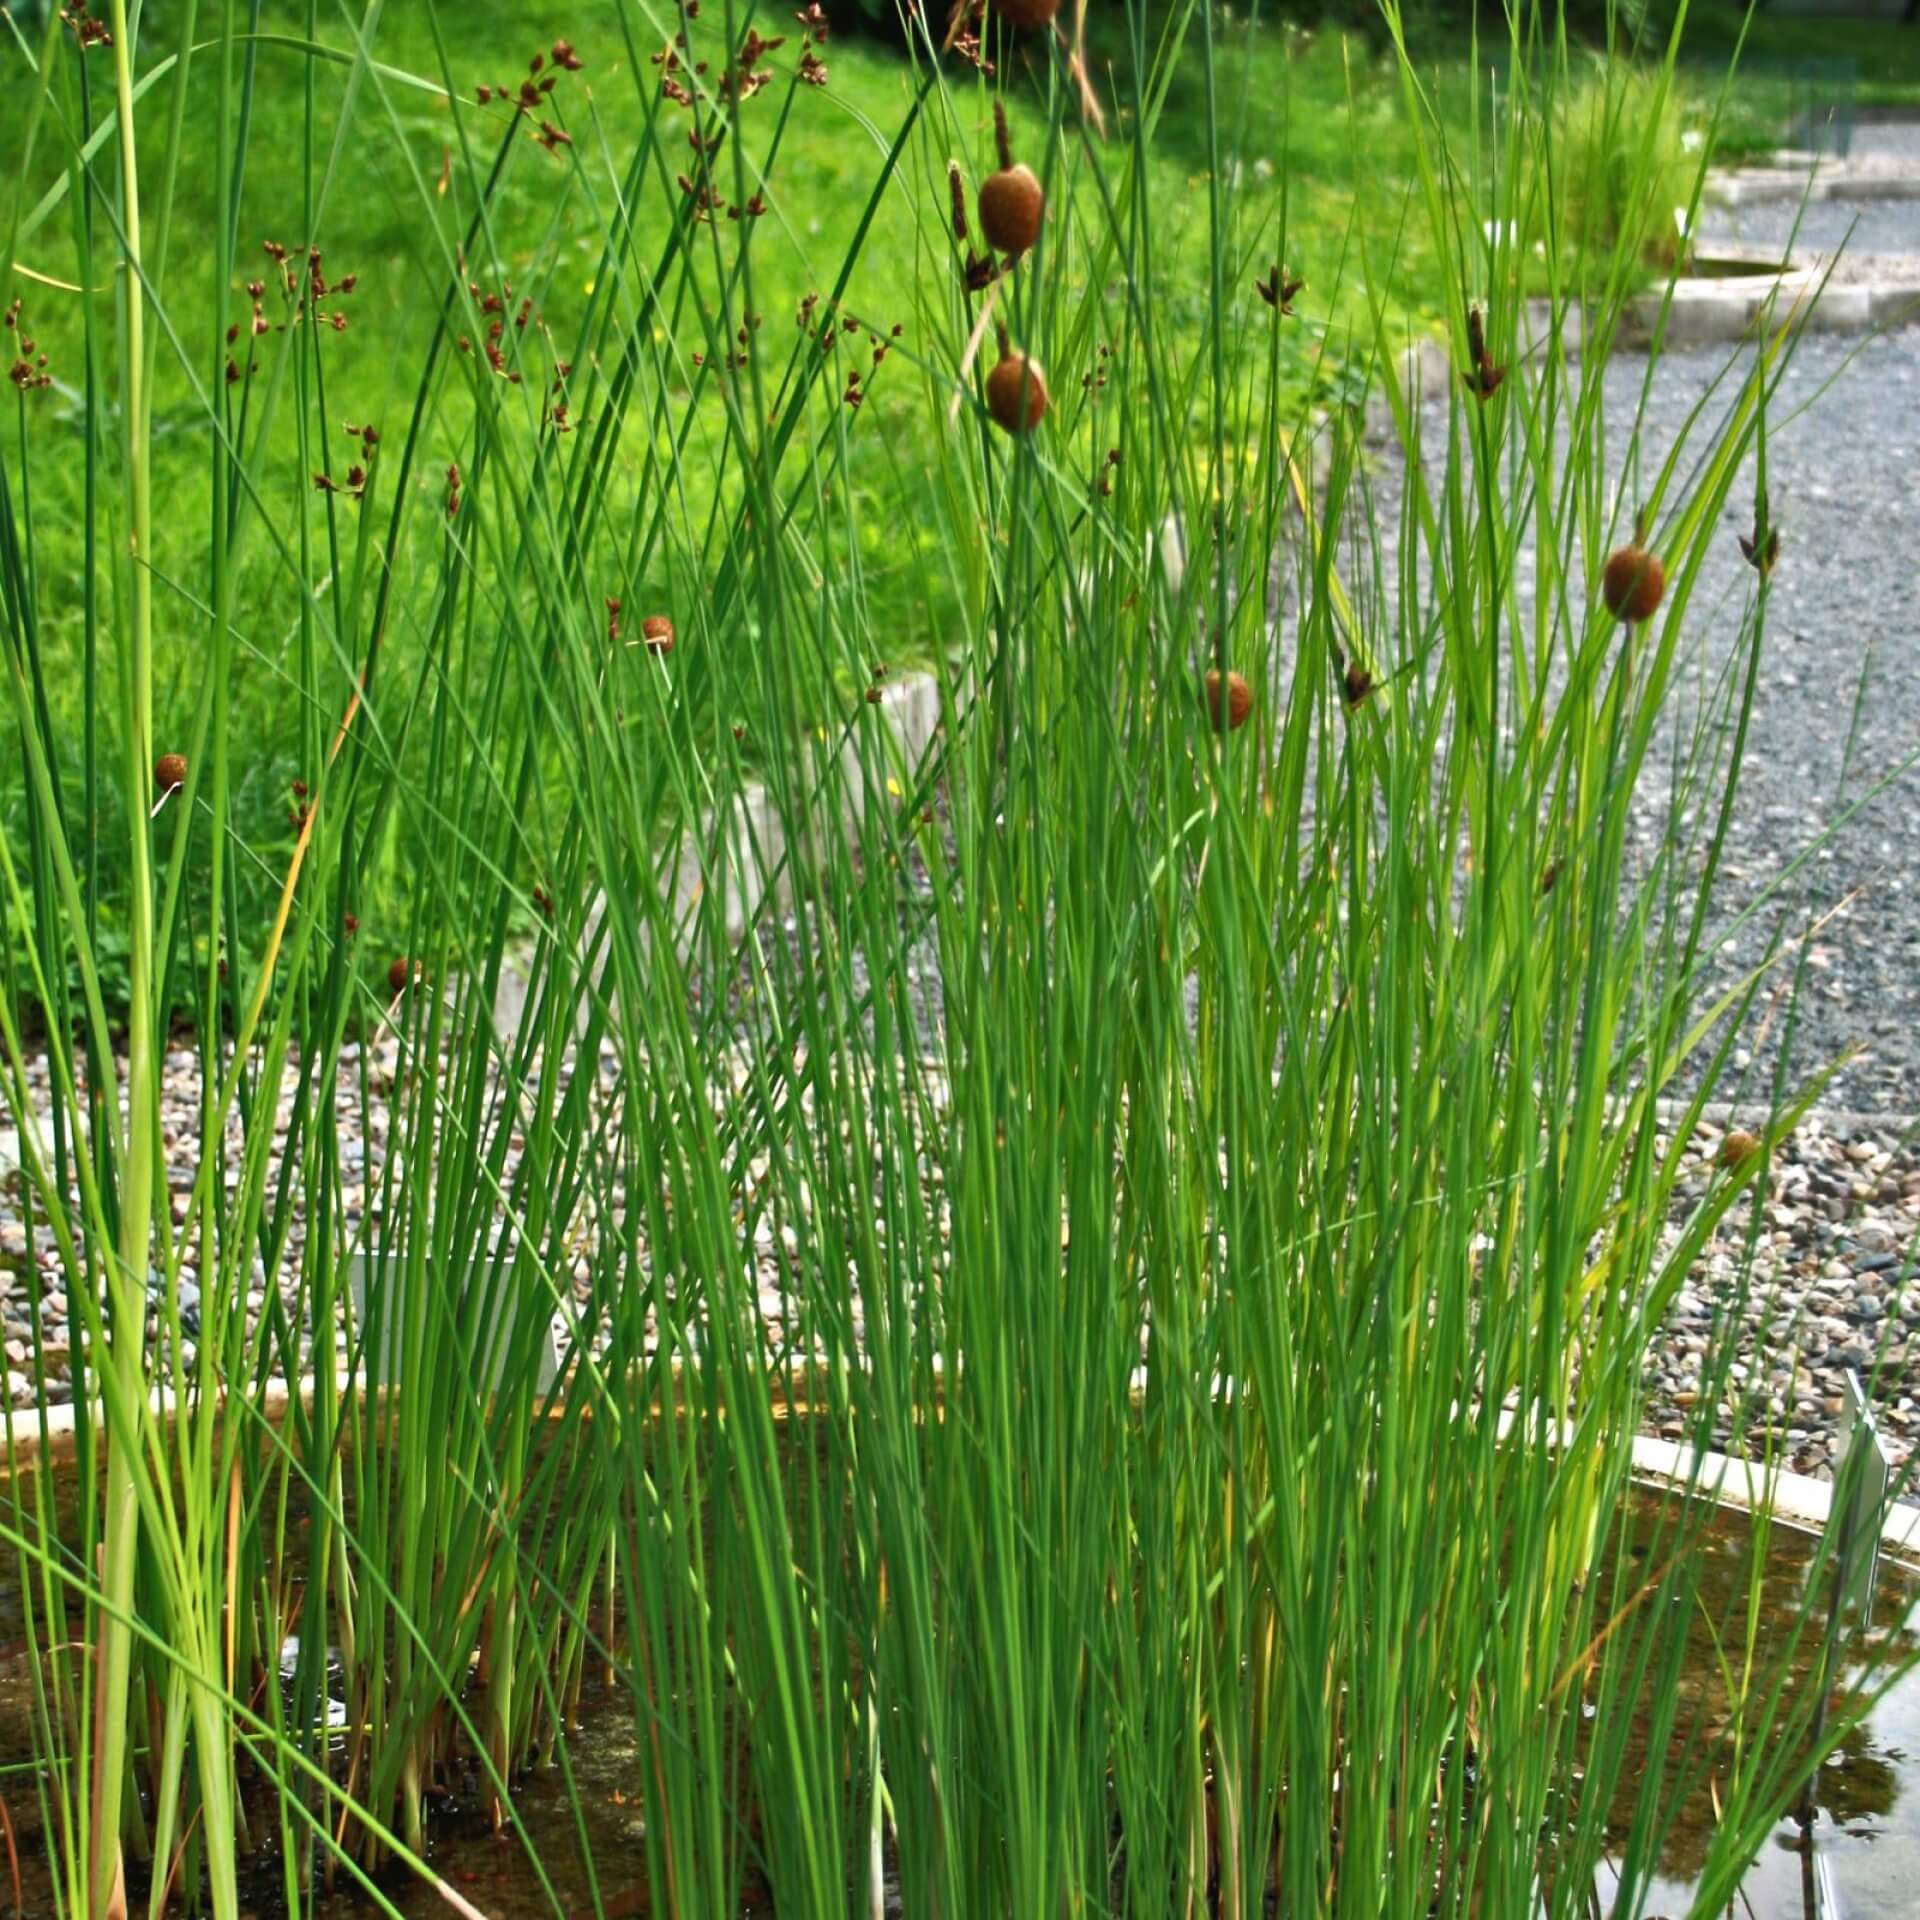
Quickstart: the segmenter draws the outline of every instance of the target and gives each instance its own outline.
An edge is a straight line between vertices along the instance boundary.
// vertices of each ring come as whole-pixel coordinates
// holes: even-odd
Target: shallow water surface
[[[492,1920],[601,1913],[618,1920],[651,1912],[644,1863],[640,1752],[628,1696],[588,1692],[581,1727],[566,1743],[565,1764],[535,1770],[514,1798],[520,1832],[494,1834],[477,1768],[435,1804],[428,1861],[455,1894]],[[1819,1775],[1811,1857],[1796,1822],[1785,1822],[1750,1875],[1733,1910],[1745,1920],[1908,1920],[1920,1901],[1920,1670],[1894,1685]],[[1744,1611],[1750,1538],[1744,1518],[1717,1520],[1698,1542],[1699,1602],[1692,1610],[1679,1736],[1724,1716],[1714,1641]],[[1703,1776],[1676,1812],[1643,1913],[1670,1920],[1689,1913],[1712,1838],[1716,1811]],[[1775,1528],[1764,1583],[1759,1653],[1766,1666],[1798,1617],[1816,1544],[1808,1534]],[[0,1781],[21,1845],[22,1915],[54,1913],[32,1792],[16,1772]],[[0,1762],[31,1756],[32,1675],[17,1640],[0,1663]],[[1880,1659],[1912,1652],[1916,1575],[1884,1570],[1872,1626]],[[397,1869],[381,1877],[380,1895],[408,1920],[443,1920],[452,1909],[439,1891]],[[279,1863],[267,1852],[256,1859],[244,1897],[249,1920],[282,1920],[287,1912]],[[306,1911],[325,1920],[364,1920],[380,1907],[344,1870]],[[1639,1499],[1626,1531],[1625,1550],[1643,1556],[1655,1525],[1652,1500]],[[1629,1818],[1648,1734],[1640,1728],[1616,1824]],[[1807,1633],[1793,1663],[1799,1683],[1811,1682],[1818,1635]],[[1603,1867],[1593,1919],[1614,1914],[1618,1883]],[[770,1911],[762,1888],[741,1889],[741,1913]],[[19,1595],[0,1583],[0,1615],[18,1619]],[[146,1887],[139,1878],[131,1890],[143,1911]],[[1810,1905],[1815,1880],[1825,1893]]]

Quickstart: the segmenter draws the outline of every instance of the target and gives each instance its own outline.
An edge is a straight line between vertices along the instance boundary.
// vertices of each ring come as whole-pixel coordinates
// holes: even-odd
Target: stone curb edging
[[[1849,1139],[1864,1135],[1887,1139],[1920,1134],[1920,1117],[1891,1110],[1883,1111],[1817,1107],[1809,1110],[1791,1131]],[[1762,1135],[1778,1116],[1774,1109],[1761,1102],[1708,1101],[1699,1114],[1700,1123],[1725,1130],[1739,1127]],[[1655,1103],[1656,1117],[1663,1129],[1670,1131],[1686,1110],[1683,1101],[1663,1100]]]
[[[1833,1503],[1834,1483],[1729,1455],[1693,1452],[1685,1444],[1642,1435],[1633,1444],[1633,1476],[1643,1484],[1678,1487],[1694,1484],[1711,1493],[1719,1505],[1740,1512],[1769,1511],[1773,1517],[1817,1532],[1827,1524]],[[1920,1506],[1902,1503],[1889,1508],[1881,1534],[1882,1549],[1920,1566]]]
[[[1841,165],[1807,167],[1803,159],[1789,164],[1709,171],[1702,198],[1721,207],[1735,208],[1769,204],[1920,199],[1920,173],[1880,172]]]
[[[1838,283],[1812,265],[1790,265],[1783,270],[1718,277],[1681,276],[1671,284],[1631,298],[1622,309],[1615,340],[1616,349],[1646,349],[1658,336],[1663,350],[1736,344],[1756,338],[1763,329],[1791,326],[1810,333],[1868,332],[1920,316],[1920,279]],[[1551,338],[1553,317],[1548,301],[1529,301],[1526,320],[1535,352]],[[1561,340],[1570,354],[1578,354],[1587,332],[1577,311],[1562,315]]]

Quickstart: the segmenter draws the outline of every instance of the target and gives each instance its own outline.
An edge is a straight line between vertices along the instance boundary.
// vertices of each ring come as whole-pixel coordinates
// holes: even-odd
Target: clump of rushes
[[[1602,596],[1609,610],[1618,620],[1637,623],[1649,619],[1658,608],[1664,593],[1664,569],[1658,557],[1638,543],[1641,536],[1637,534],[1634,542],[1617,549],[1606,562],[1602,582]]]
[[[1008,434],[1018,436],[1032,431],[1045,416],[1049,403],[1043,372],[1038,362],[1022,351],[1016,354],[1004,325],[997,329],[1000,357],[986,378],[987,407],[995,422]]]
[[[1044,215],[1045,195],[1038,179],[1028,167],[1013,161],[1004,103],[996,99],[994,109],[999,170],[988,177],[979,190],[978,209],[981,228],[991,248],[1005,256],[1020,256],[1036,244]]]
[[[1236,731],[1244,725],[1252,710],[1253,694],[1249,682],[1237,671],[1229,670],[1223,678],[1218,668],[1206,672],[1205,683],[1207,703],[1216,730]]]
[[[157,792],[162,795],[177,791],[185,785],[188,773],[188,764],[185,755],[175,752],[170,752],[159,756],[154,768],[154,785]]]
[[[646,617],[642,623],[642,639],[648,651],[657,656],[664,656],[673,650],[675,643],[675,630],[671,618],[657,614]]]

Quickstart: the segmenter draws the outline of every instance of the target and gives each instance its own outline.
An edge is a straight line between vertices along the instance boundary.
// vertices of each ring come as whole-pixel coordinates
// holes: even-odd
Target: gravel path
[[[1797,1004],[1794,1061],[1802,1070],[1862,1050],[1837,1072],[1825,1099],[1836,1108],[1920,1113],[1920,847],[1911,830],[1920,783],[1906,765],[1920,749],[1920,684],[1912,673],[1914,588],[1920,584],[1920,524],[1910,480],[1920,448],[1920,329],[1863,340],[1811,335],[1801,342],[1770,424],[1769,491],[1782,546],[1746,757],[1715,914],[1716,931],[1754,908],[1755,917],[1721,954],[1716,984],[1730,985],[1780,937],[1791,941],[1815,926]],[[1689,698],[1705,700],[1737,644],[1754,581],[1736,540],[1752,526],[1752,483],[1736,487],[1694,599],[1688,636],[1694,685],[1679,692],[1675,725],[1690,726]],[[1669,354],[1655,370],[1650,421],[1675,422],[1706,395],[1727,358],[1725,349]],[[1748,1094],[1761,1094],[1786,1022],[1783,1007],[1769,1001],[1755,1048]],[[1610,399],[1630,408],[1645,363],[1625,358],[1609,370]],[[1665,821],[1664,800],[1644,793],[1637,805],[1640,845],[1650,853]],[[1654,426],[1641,463],[1651,473],[1669,437]]]

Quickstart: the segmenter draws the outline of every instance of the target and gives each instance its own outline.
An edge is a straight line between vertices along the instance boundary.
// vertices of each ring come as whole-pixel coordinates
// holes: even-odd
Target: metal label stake
[[[1812,1747],[1820,1747],[1844,1637],[1870,1626],[1880,1555],[1882,1521],[1893,1470],[1857,1372],[1849,1368],[1843,1377],[1848,1419],[1835,1477],[1834,1495],[1821,1539],[1820,1559],[1832,1558],[1833,1576],[1818,1673],[1819,1690],[1812,1725]],[[1810,1915],[1836,1920],[1839,1910],[1823,1860],[1816,1856],[1813,1841],[1816,1770],[1808,1776],[1798,1813]]]

